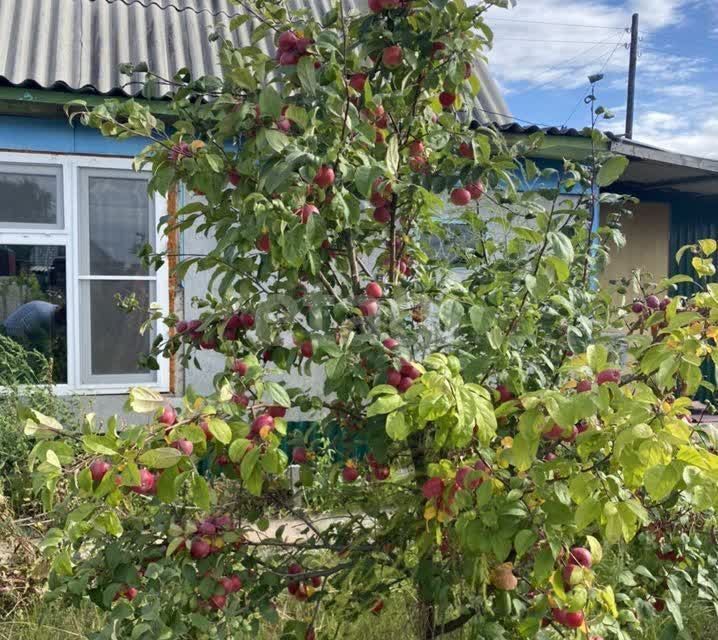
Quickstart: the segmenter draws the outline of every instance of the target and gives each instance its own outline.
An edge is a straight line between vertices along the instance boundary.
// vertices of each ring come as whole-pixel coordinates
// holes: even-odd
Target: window
[[[122,393],[136,383],[167,390],[167,362],[162,362],[159,372],[139,367],[139,357],[148,351],[158,328],[140,334],[140,326],[146,318],[144,311],[154,301],[167,308],[167,276],[164,268],[156,271],[143,266],[136,253],[147,243],[162,250],[156,229],[159,219],[164,213],[164,200],[147,196],[148,174],[132,172],[129,160],[0,153],[0,333],[15,346],[21,345],[35,361],[48,361],[46,380],[73,392]],[[137,298],[140,310],[129,314],[118,307],[117,296]]]

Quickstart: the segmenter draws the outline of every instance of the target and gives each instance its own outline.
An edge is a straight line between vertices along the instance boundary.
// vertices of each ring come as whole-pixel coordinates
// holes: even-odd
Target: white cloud
[[[493,9],[487,14],[487,21],[495,31],[495,46],[489,55],[490,69],[503,88],[510,101],[529,99],[534,91],[561,92],[562,99],[569,92],[580,100],[580,87],[588,88],[587,75],[602,70],[607,76],[598,91],[612,96],[612,101],[625,92],[628,56],[624,43],[628,42],[629,34],[622,30],[629,26],[633,12],[640,12],[641,52],[638,68],[639,91],[634,136],[637,140],[689,154],[718,157],[718,103],[718,94],[707,90],[698,82],[699,74],[706,72],[708,60],[682,55],[665,36],[666,30],[683,22],[699,7],[718,12],[716,0],[625,0],[618,6],[608,0],[519,0],[517,7],[509,11]],[[605,124],[618,133],[624,128],[620,117]],[[555,114],[554,120],[559,125],[569,113]],[[612,109],[615,113],[625,112],[623,105]],[[712,31],[718,36],[718,28]]]

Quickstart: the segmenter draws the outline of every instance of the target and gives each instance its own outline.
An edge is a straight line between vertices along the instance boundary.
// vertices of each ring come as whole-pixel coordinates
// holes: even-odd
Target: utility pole
[[[635,90],[638,48],[638,36],[639,14],[635,13],[632,17],[631,33],[630,56],[628,82],[628,88],[626,118],[625,131],[625,138],[632,139],[633,135],[634,114],[635,100]]]

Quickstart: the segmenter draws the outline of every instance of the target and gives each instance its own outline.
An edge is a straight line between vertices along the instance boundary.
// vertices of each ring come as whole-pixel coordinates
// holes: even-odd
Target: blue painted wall
[[[0,115],[0,150],[116,156],[132,157],[138,153],[147,145],[147,141],[139,137],[126,140],[118,140],[104,137],[97,130],[86,127],[77,122],[72,125],[64,118],[44,118],[8,115]]]

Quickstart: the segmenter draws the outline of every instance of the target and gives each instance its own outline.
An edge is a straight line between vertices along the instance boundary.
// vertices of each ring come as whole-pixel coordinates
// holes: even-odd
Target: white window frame
[[[60,168],[62,177],[62,227],[51,229],[37,225],[0,227],[0,244],[41,245],[64,245],[66,249],[67,311],[67,383],[54,385],[54,391],[60,395],[84,394],[89,395],[125,395],[132,386],[142,386],[162,392],[169,392],[169,359],[160,357],[156,382],[132,382],[133,374],[128,374],[128,382],[82,384],[81,329],[80,289],[81,281],[79,266],[80,219],[79,208],[81,199],[80,188],[80,169],[128,171],[136,175],[130,158],[11,152],[0,151],[0,164],[29,165],[48,165]],[[167,265],[163,264],[154,274],[155,300],[166,315],[169,308],[169,285]],[[166,212],[166,199],[156,194],[153,198],[156,230]],[[162,252],[166,250],[166,236],[157,230],[155,251]],[[155,335],[161,331],[158,321],[154,328]],[[141,172],[149,177],[149,172]]]

